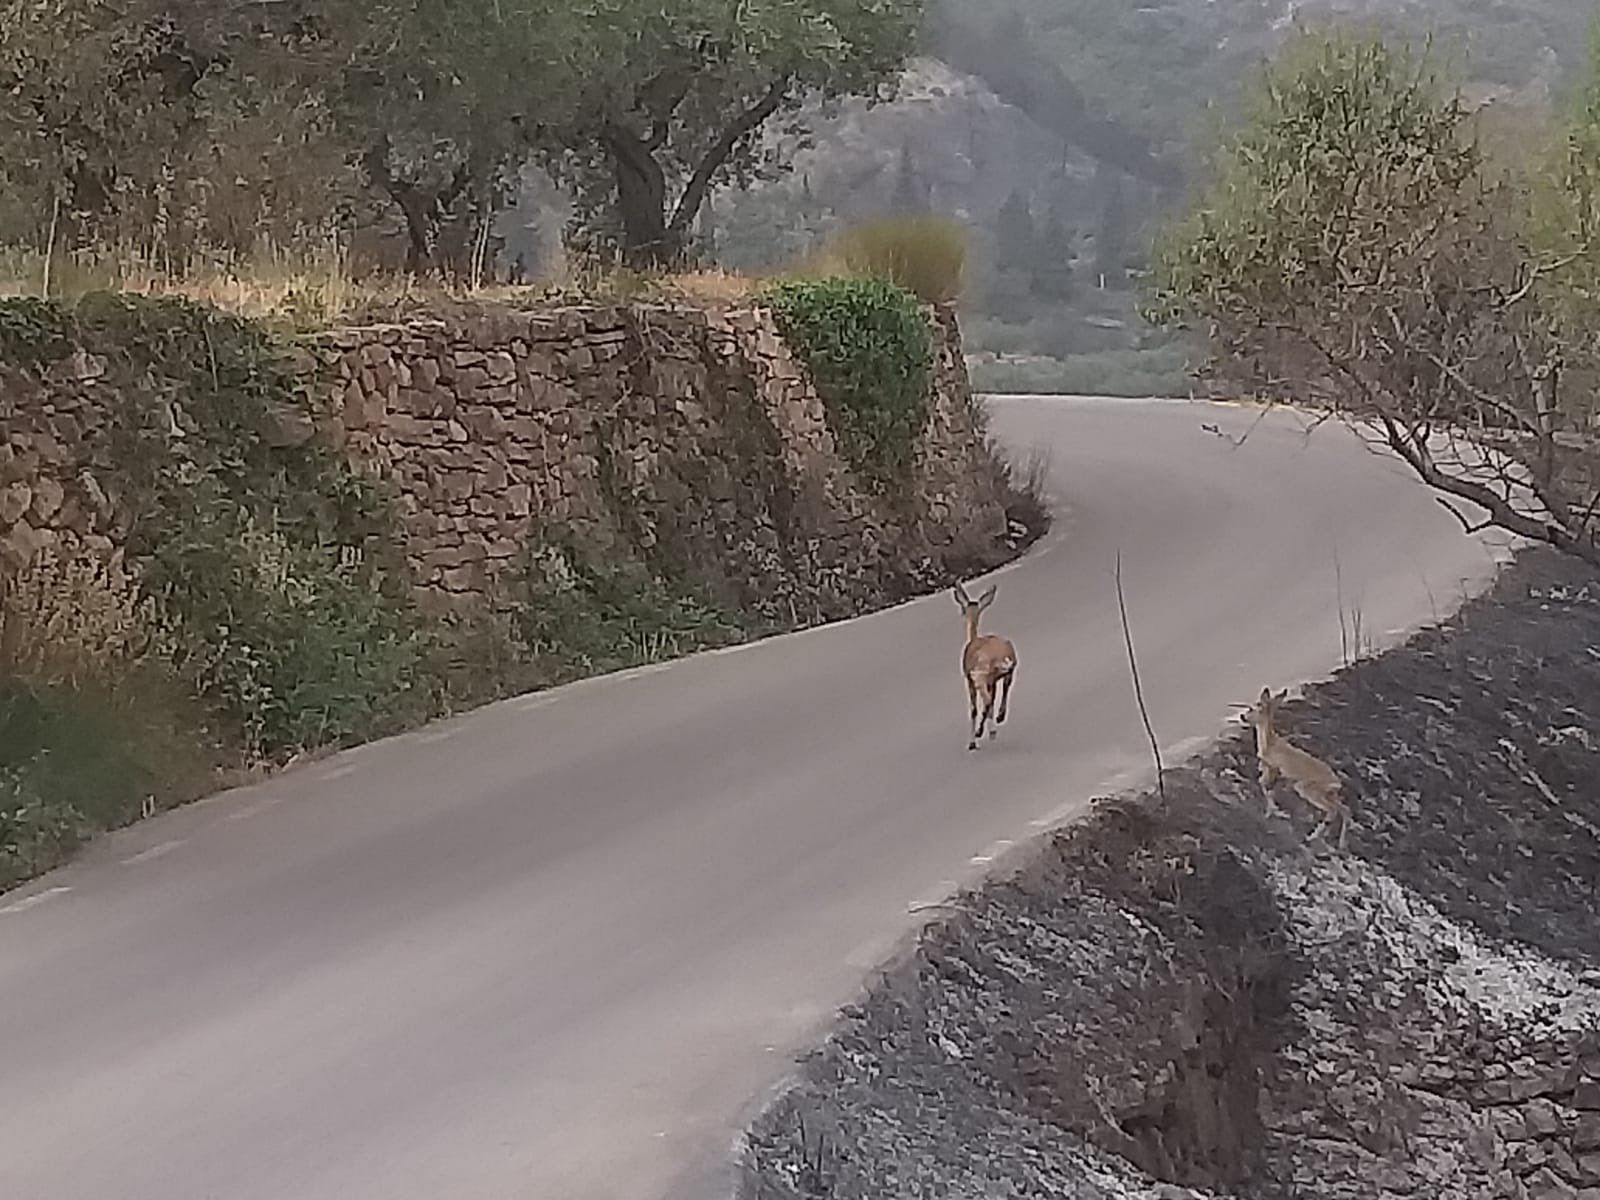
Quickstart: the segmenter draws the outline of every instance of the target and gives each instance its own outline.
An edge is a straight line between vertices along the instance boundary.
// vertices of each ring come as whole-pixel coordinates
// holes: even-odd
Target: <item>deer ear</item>
[[[1271,703],[1273,698],[1269,688],[1263,687],[1259,697],[1259,702],[1263,705]]]
[[[982,594],[977,602],[980,609],[985,609],[994,601],[997,591],[997,585],[991,584]]]
[[[1288,698],[1288,689],[1282,689],[1273,697],[1274,703],[1281,704]]]
[[[965,593],[961,586],[958,584],[952,588],[952,594],[958,607],[964,611],[968,603]]]

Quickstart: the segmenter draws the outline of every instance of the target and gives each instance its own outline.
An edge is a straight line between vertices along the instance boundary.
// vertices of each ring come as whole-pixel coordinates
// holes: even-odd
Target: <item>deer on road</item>
[[[957,582],[952,591],[965,620],[966,639],[962,654],[962,672],[967,687],[972,727],[968,750],[977,750],[986,726],[992,739],[1007,716],[1009,696],[1017,664],[1016,650],[1008,639],[994,635],[980,635],[978,629],[980,616],[993,601],[997,592],[997,585],[991,585],[974,601],[961,584]],[[999,692],[998,711],[995,711],[997,688]]]

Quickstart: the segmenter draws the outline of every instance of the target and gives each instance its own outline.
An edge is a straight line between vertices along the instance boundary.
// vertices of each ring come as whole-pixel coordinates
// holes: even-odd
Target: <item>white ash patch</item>
[[[1385,872],[1355,858],[1274,859],[1268,870],[1275,890],[1287,901],[1287,917],[1293,937],[1314,960],[1324,947],[1353,938],[1376,940],[1392,959],[1399,974],[1420,978],[1432,1001],[1441,1005],[1470,1004],[1485,1017],[1507,1026],[1538,1019],[1561,1032],[1578,1032],[1600,1026],[1600,988],[1593,985],[1593,972],[1582,972],[1516,943],[1491,944],[1478,933],[1445,915],[1437,906]]]

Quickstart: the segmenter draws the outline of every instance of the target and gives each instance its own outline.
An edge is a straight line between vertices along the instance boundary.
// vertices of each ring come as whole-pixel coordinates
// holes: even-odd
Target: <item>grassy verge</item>
[[[994,394],[1043,394],[1098,395],[1122,397],[1186,396],[1191,386],[1185,349],[1180,346],[1164,346],[1141,350],[1113,350],[1073,355],[1061,358],[1039,357],[995,359],[975,355],[969,366],[974,390]]]

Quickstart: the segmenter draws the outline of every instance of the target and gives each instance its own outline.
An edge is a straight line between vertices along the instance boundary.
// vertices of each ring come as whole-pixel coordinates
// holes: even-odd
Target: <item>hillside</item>
[[[792,260],[833,231],[868,216],[926,209],[951,214],[969,225],[974,246],[968,303],[969,339],[980,386],[1114,386],[1118,357],[1153,340],[1134,314],[1134,283],[1153,218],[1181,197],[1194,157],[1247,78],[1296,28],[1331,21],[1371,22],[1397,36],[1420,40],[1431,33],[1473,97],[1541,109],[1555,103],[1584,58],[1591,6],[1557,0],[1201,0],[1084,0],[1067,6],[1052,0],[940,0],[930,14],[924,57],[912,63],[896,101],[872,107],[856,104],[817,120],[814,145],[794,157],[794,174],[745,194],[721,197],[711,221],[717,258],[731,267],[761,269]],[[1181,351],[1171,346],[1156,351],[1163,380],[1179,387]],[[1071,356],[1090,368],[1073,372],[1052,361]],[[1144,390],[1149,378],[1134,378],[1124,390]]]

